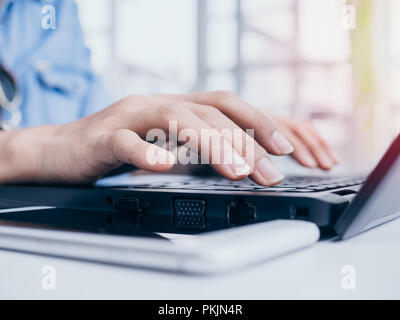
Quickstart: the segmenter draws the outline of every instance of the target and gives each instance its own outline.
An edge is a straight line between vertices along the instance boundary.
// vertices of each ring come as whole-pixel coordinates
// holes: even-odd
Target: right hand
[[[232,180],[242,179],[248,176],[258,184],[267,186],[279,183],[284,177],[270,160],[268,153],[275,155],[287,155],[293,151],[293,147],[276,127],[268,115],[251,106],[232,93],[223,91],[180,95],[161,95],[152,97],[132,96],[123,99],[109,107],[92,115],[66,125],[42,127],[20,130],[19,147],[33,145],[37,150],[25,153],[33,158],[25,160],[31,165],[19,174],[0,175],[1,182],[25,181],[75,183],[94,181],[108,172],[124,164],[130,164],[142,169],[159,172],[168,171],[173,165],[174,156],[167,150],[145,141],[148,131],[158,127],[167,133],[170,121],[176,121],[178,134],[190,129],[197,133],[199,141],[189,141],[186,145],[199,149],[202,156],[210,159],[220,153],[233,159],[233,163],[210,163],[212,167],[223,176]],[[218,129],[214,134],[224,142],[221,149],[215,149],[211,143],[206,149],[200,140],[202,129]],[[238,128],[244,145],[254,144],[254,150],[245,154],[242,148],[236,147],[226,134],[220,134],[223,129],[232,131]],[[158,155],[160,161],[156,163],[149,161],[148,156],[149,152]],[[254,139],[245,133],[244,129],[255,129]]]

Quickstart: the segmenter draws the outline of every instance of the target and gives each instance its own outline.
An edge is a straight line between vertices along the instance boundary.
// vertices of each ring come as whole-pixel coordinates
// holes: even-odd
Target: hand
[[[149,130],[156,128],[168,132],[170,121],[176,121],[178,134],[183,134],[188,130],[194,131],[200,138],[203,129],[211,130],[213,137],[222,142],[217,149],[213,143],[206,145],[201,140],[191,139],[184,145],[198,151],[207,160],[220,157],[231,161],[211,162],[211,166],[218,172],[227,178],[237,180],[248,176],[258,184],[269,186],[280,182],[284,177],[268,157],[268,153],[280,156],[292,153],[295,150],[285,135],[300,147],[308,146],[303,138],[293,139],[291,127],[287,122],[277,120],[251,106],[234,94],[225,91],[179,95],[161,95],[153,97],[130,96],[97,113],[66,125],[31,128],[2,133],[0,143],[9,145],[6,154],[13,165],[11,170],[0,171],[0,182],[26,181],[75,183],[93,181],[110,171],[124,164],[131,164],[142,169],[159,172],[168,171],[173,165],[175,158],[172,153],[145,140]],[[230,133],[239,132],[239,138],[244,144],[237,146]],[[304,153],[296,153],[296,159],[305,165]],[[243,130],[254,129],[254,139]],[[252,152],[248,152],[246,146],[252,146]],[[308,135],[318,136],[310,131]],[[154,156],[149,162],[149,154]]]

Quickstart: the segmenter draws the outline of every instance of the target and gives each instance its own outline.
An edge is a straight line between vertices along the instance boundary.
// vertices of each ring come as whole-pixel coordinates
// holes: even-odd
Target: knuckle
[[[263,113],[261,113],[255,118],[254,122],[255,124],[255,128],[262,128],[264,134],[265,132],[267,136],[269,137],[267,138],[272,138],[273,133],[278,130],[274,124],[268,116]]]
[[[235,98],[236,98],[236,94],[234,92],[227,90],[217,90],[219,91],[215,91],[214,93],[216,96],[218,100],[223,101],[230,101]]]
[[[109,148],[113,151],[126,141],[127,138],[131,138],[129,140],[134,142],[135,145],[138,140],[139,139],[131,139],[134,138],[138,138],[138,134],[134,132],[127,129],[119,129],[115,131],[114,131],[109,134],[108,140],[108,144]]]
[[[125,129],[121,129],[114,131],[109,134],[107,142],[108,142],[108,145],[111,150],[114,150],[115,148],[118,144],[121,138],[125,133],[124,134]]]
[[[203,106],[199,108],[198,108],[197,112],[198,116],[204,119],[219,117],[219,116],[223,114],[217,109],[215,107],[209,106]]]
[[[118,145],[118,143],[120,139],[120,133],[116,131],[114,131],[108,135],[107,144],[107,148],[110,152],[111,154],[115,155]]]
[[[163,117],[167,119],[170,119],[177,116],[179,114],[183,113],[185,109],[185,106],[180,102],[169,102],[167,103],[161,104],[158,109],[158,110]]]
[[[127,105],[134,104],[135,104],[144,100],[145,98],[144,96],[138,95],[130,95],[124,98],[123,99],[123,103],[124,101]]]

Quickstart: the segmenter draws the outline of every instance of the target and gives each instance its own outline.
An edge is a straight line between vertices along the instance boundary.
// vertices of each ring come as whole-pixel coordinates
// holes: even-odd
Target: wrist
[[[43,181],[42,177],[44,173],[42,169],[47,153],[47,149],[51,146],[54,135],[55,126],[44,126],[0,132],[0,146],[2,150],[0,157],[0,183],[15,182],[32,182]]]

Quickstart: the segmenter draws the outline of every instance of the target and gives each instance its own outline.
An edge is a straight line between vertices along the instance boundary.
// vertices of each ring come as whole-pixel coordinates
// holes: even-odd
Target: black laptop
[[[196,233],[277,219],[297,219],[315,222],[324,234],[336,234],[343,238],[347,238],[392,219],[400,215],[400,134],[368,178],[358,176],[336,177],[306,177],[302,176],[288,177],[279,185],[272,187],[264,187],[247,180],[239,181],[231,181],[221,178],[216,178],[182,175],[148,175],[140,177],[129,175],[103,179],[91,186],[56,186],[4,185],[0,187],[0,203],[1,207],[36,206],[52,206],[73,209],[56,214],[52,210],[34,211],[20,215],[16,213],[1,213],[1,219],[16,219],[56,225],[64,227],[118,231],[126,233],[138,231],[184,233]]]

